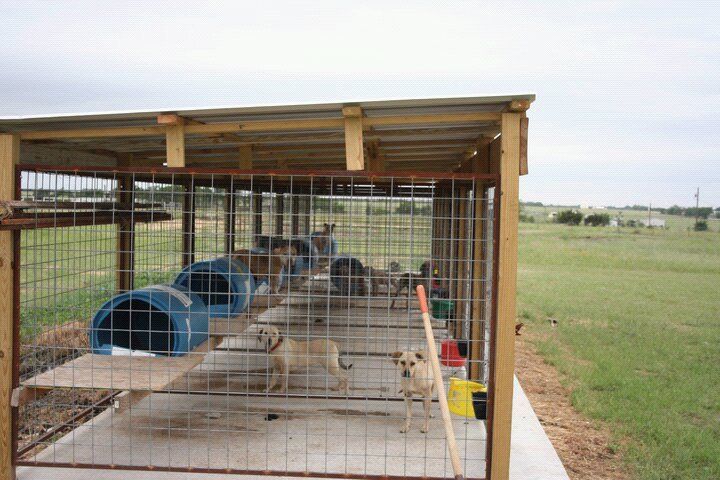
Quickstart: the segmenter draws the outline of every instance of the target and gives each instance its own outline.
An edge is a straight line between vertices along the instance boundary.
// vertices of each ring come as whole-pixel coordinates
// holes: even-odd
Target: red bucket
[[[453,340],[443,340],[441,344],[441,352],[440,359],[442,364],[449,367],[460,367],[465,365],[466,360],[460,354],[457,341]]]

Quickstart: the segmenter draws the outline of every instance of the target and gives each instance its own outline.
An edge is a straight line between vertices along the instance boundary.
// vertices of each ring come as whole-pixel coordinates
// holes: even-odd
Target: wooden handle
[[[434,380],[438,393],[440,407],[444,425],[447,443],[452,465],[453,471],[457,480],[461,480],[463,478],[461,465],[455,436],[440,368],[440,364],[430,318],[428,311],[425,290],[422,285],[418,285],[416,289],[422,312],[422,315],[430,359],[432,367]]]

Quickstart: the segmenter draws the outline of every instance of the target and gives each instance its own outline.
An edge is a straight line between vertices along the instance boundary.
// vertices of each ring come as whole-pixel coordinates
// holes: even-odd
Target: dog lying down
[[[430,364],[424,351],[412,352],[413,351],[398,352],[392,354],[393,361],[399,368],[401,375],[401,393],[405,395],[406,411],[406,417],[405,422],[400,432],[405,433],[410,430],[412,413],[413,395],[418,394],[423,397],[424,407],[424,423],[421,429],[421,433],[427,433],[429,429],[429,420],[432,416],[430,412],[434,390],[436,389]]]
[[[283,337],[277,328],[273,326],[263,326],[259,328],[257,339],[264,347],[272,362],[272,376],[269,384],[265,392],[270,392],[275,388],[281,375],[280,392],[286,392],[288,388],[289,374],[294,371],[312,366],[322,366],[329,373],[339,380],[336,389],[348,393],[349,388],[347,372],[353,365],[344,365],[340,356],[340,350],[338,344],[334,341],[326,339],[319,339],[306,342],[298,341],[289,338]]]

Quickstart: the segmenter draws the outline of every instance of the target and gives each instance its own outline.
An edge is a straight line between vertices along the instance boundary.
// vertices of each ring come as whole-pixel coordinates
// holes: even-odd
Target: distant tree
[[[626,223],[625,225],[628,227],[632,228],[636,228],[638,226],[638,222],[637,221],[633,219],[629,219]]]
[[[426,215],[430,215],[432,208],[430,204],[425,203],[418,205],[413,202],[409,201],[403,201],[398,204],[395,210],[396,214]]]
[[[528,206],[542,207],[544,206],[542,202],[522,202],[523,205]]]
[[[565,210],[558,213],[556,217],[556,222],[558,223],[572,225],[579,225],[583,219],[583,213],[572,210]]]
[[[664,213],[671,215],[683,215],[684,213],[684,208],[681,207],[677,205],[674,205],[670,207],[666,209],[665,209]]]
[[[707,231],[708,229],[708,225],[707,221],[703,220],[701,221],[699,221],[695,224],[694,229],[696,231]]]
[[[607,226],[610,222],[610,218],[609,214],[605,213],[600,214],[597,213],[586,216],[584,220],[584,225],[597,226]]]
[[[702,207],[698,208],[692,207],[685,210],[685,216],[692,217],[696,217],[696,216],[701,218],[706,219],[713,213],[713,207]]]

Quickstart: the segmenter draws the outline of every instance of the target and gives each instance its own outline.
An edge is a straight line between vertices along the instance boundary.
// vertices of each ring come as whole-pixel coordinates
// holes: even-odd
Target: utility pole
[[[696,206],[695,225],[697,229],[697,227],[699,220],[699,187],[697,187],[697,190],[695,195],[696,201]]]
[[[648,209],[648,228],[652,228],[651,215],[651,211],[652,205],[650,201]]]

